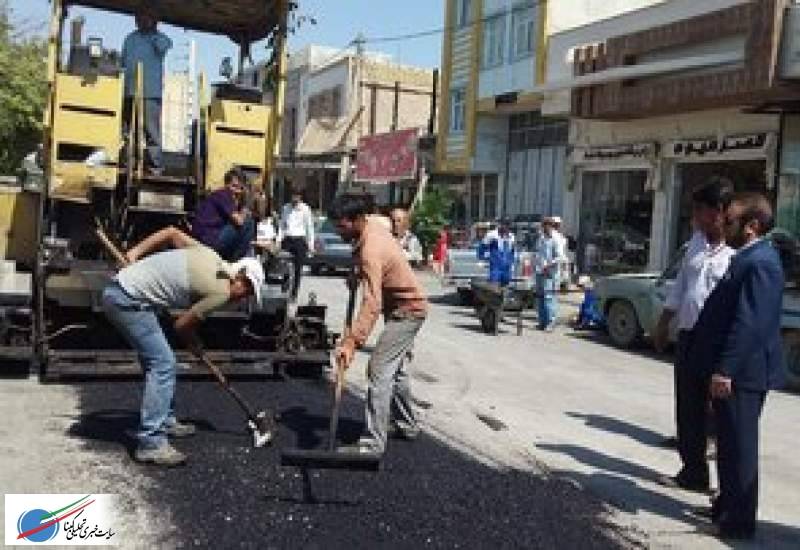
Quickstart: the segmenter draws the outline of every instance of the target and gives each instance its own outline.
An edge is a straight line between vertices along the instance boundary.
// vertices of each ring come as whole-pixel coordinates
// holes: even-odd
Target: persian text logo
[[[5,545],[115,545],[119,543],[115,530],[116,495],[65,495],[5,495]]]

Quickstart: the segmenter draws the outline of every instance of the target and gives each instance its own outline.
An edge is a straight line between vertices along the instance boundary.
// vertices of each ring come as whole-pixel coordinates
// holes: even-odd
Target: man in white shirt
[[[282,249],[290,253],[293,257],[294,269],[294,282],[291,296],[293,301],[296,301],[299,291],[302,273],[307,257],[314,250],[315,232],[313,215],[309,206],[303,202],[302,192],[294,191],[290,202],[283,207],[280,223],[279,239]]]
[[[654,334],[654,342],[657,349],[663,350],[667,343],[670,324],[674,321],[678,332],[678,339],[675,364],[675,386],[677,439],[682,468],[677,475],[660,479],[663,485],[705,492],[709,486],[709,474],[706,456],[709,381],[705,379],[704,369],[692,362],[690,350],[695,325],[706,300],[726,272],[735,251],[724,243],[724,205],[733,192],[733,186],[724,178],[716,178],[692,193],[693,220],[696,230],[688,244],[682,264],[674,285],[667,298],[664,309]]]
[[[552,226],[552,237],[556,243],[557,247],[558,275],[558,286],[560,286],[562,282],[569,279],[568,259],[567,255],[568,245],[567,239],[561,231],[562,220],[560,216],[553,216],[550,218]]]

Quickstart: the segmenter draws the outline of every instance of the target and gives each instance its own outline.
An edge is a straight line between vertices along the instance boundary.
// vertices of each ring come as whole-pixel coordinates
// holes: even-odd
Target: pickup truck
[[[488,262],[478,260],[477,245],[475,244],[467,248],[459,248],[449,249],[446,257],[442,282],[443,286],[455,288],[461,304],[468,305],[472,303],[473,297],[472,284],[473,280],[488,280]],[[519,290],[530,290],[534,287],[533,272],[533,254],[527,251],[523,251],[517,254],[513,274],[512,285]]]

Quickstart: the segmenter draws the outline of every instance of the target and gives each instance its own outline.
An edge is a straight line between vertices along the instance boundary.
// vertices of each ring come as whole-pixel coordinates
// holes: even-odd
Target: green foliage
[[[426,191],[413,213],[411,219],[412,230],[419,240],[423,248],[426,257],[433,248],[440,232],[445,226],[451,223],[450,215],[454,201],[450,193],[446,190],[436,188]]]
[[[13,26],[9,23],[7,8],[4,2],[0,2],[0,174],[13,174],[18,168],[23,157],[35,149],[36,145],[42,141],[42,122],[47,90],[46,79],[46,43],[40,39],[15,37]]]

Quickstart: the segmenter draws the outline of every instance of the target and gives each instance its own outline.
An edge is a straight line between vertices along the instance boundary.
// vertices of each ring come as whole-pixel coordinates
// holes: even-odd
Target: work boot
[[[702,477],[692,478],[682,471],[674,476],[662,476],[657,479],[657,481],[660,485],[671,488],[678,488],[693,492],[708,493],[710,489],[710,485],[708,477]]]
[[[197,430],[195,424],[186,422],[175,421],[173,424],[168,425],[165,429],[167,436],[177,439],[190,437],[195,435]]]
[[[167,443],[157,448],[137,448],[134,455],[136,461],[142,463],[150,463],[161,466],[172,467],[182,465],[186,462],[186,455],[177,450]]]

